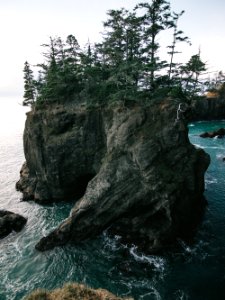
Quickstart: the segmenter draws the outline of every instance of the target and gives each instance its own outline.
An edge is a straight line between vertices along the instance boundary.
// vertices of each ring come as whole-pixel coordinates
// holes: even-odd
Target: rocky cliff
[[[77,243],[97,235],[106,229],[115,234],[122,236],[125,241],[133,242],[141,246],[147,251],[155,251],[174,240],[178,236],[184,236],[190,233],[199,218],[204,205],[204,174],[209,164],[209,157],[202,149],[197,149],[189,142],[187,123],[182,118],[175,121],[177,114],[177,107],[172,100],[168,99],[157,104],[146,107],[135,105],[129,108],[120,106],[114,107],[89,109],[69,106],[57,106],[28,113],[24,134],[24,146],[26,162],[23,166],[17,188],[22,191],[25,199],[33,199],[42,203],[57,200],[74,199],[75,203],[70,215],[64,222],[36,245],[37,249],[43,251],[59,245],[63,245],[69,241]]]
[[[193,101],[193,105],[192,110],[193,110],[192,119],[193,121],[212,120],[218,120],[225,119],[225,99],[219,98],[202,98],[195,101]]]

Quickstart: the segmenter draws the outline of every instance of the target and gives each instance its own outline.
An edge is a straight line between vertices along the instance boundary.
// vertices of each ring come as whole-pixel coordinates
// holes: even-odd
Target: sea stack
[[[178,237],[184,237],[189,235],[201,217],[205,202],[203,194],[204,190],[204,174],[210,162],[209,155],[191,144],[188,137],[188,130],[186,116],[176,119],[178,102],[172,99],[168,98],[153,104],[146,106],[135,103],[129,106],[120,104],[104,107],[93,107],[65,105],[54,105],[28,113],[24,133],[24,147],[26,162],[23,166],[17,188],[22,191],[25,200],[33,199],[38,202],[43,204],[50,201],[69,200],[73,199],[75,204],[69,216],[61,225],[39,241],[36,247],[41,252],[69,242],[77,243],[96,236],[106,229],[110,232],[121,236],[124,241],[137,244],[147,252],[155,252],[174,241]]]

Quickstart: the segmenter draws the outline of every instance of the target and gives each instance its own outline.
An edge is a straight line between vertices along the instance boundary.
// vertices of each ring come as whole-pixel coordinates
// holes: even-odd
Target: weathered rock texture
[[[194,101],[192,107],[193,111],[192,118],[193,121],[212,120],[216,120],[225,119],[225,99],[219,98],[212,98],[214,99],[208,98],[204,98]]]
[[[134,242],[142,246],[148,251],[153,251],[172,241],[178,236],[182,236],[190,233],[200,214],[204,205],[204,174],[209,164],[209,157],[202,149],[197,149],[189,142],[187,125],[184,120],[175,121],[177,105],[173,107],[172,100],[166,100],[160,104],[145,108],[138,106],[127,108],[122,107],[99,109],[81,109],[69,107],[52,107],[51,109],[28,113],[24,134],[24,147],[26,159],[26,163],[22,168],[20,181],[16,185],[23,192],[25,199],[34,199],[43,203],[50,200],[67,199],[71,198],[78,199],[68,218],[56,229],[36,245],[37,249],[43,251],[70,241],[77,243],[97,235],[107,228],[112,232],[122,236],[124,240]]]
[[[25,225],[27,221],[27,219],[20,215],[9,211],[4,210],[0,210],[0,238],[6,237],[8,235],[13,231],[20,232],[22,229]]]

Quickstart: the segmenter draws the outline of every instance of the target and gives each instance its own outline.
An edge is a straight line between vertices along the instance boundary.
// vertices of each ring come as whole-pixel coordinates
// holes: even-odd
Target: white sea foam
[[[137,253],[137,248],[138,247],[134,246],[130,248],[130,253],[134,258],[136,261],[141,262],[145,262],[152,266],[153,266],[156,271],[163,272],[165,269],[166,261],[164,258],[157,256],[152,255],[148,256],[143,254],[144,253]]]
[[[219,159],[223,159],[225,156],[225,150],[224,148],[224,153],[220,153],[216,154],[216,158]]]
[[[217,184],[218,182],[219,181],[215,178],[211,178],[213,177],[209,178],[206,178],[205,181],[206,185]]]
[[[194,251],[195,253],[195,249],[189,246],[182,240],[178,240],[179,243],[183,250],[186,254],[193,254]]]
[[[22,257],[22,250],[19,244],[18,239],[15,239],[15,241],[11,243],[12,248],[14,248],[13,251],[15,251],[15,252],[17,256],[17,258]]]
[[[212,149],[225,150],[225,148],[220,146],[203,146],[199,144],[194,144],[196,143],[192,144],[197,148],[208,149]]]
[[[110,248],[110,249],[114,251],[118,250],[121,246],[122,245],[118,242],[121,240],[121,236],[117,235],[113,236],[115,237],[110,237],[107,232],[107,230],[103,232],[104,244],[105,244],[104,247],[106,249]]]
[[[204,148],[212,149],[225,150],[225,148],[220,146],[221,147],[215,146],[209,146]]]
[[[180,240],[178,240],[179,243],[182,249],[182,253],[179,254],[184,257],[186,263],[189,263],[196,259],[203,261],[208,258],[208,253],[206,250],[208,244],[205,241],[201,240],[200,240],[195,244],[191,246],[187,245],[184,241]]]
[[[192,144],[197,148],[201,148],[204,149],[207,148],[199,144],[194,144],[196,143]]]
[[[158,291],[154,288],[151,288],[154,290],[152,291],[140,296],[139,298],[140,300],[144,300],[153,299],[154,296],[154,299],[159,300],[161,300],[162,299]]]

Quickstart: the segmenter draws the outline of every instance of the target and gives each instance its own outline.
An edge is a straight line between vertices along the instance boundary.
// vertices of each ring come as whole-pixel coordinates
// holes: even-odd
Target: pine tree
[[[144,27],[143,28],[143,57],[145,60],[146,85],[150,90],[154,91],[155,87],[156,72],[159,71],[165,67],[165,62],[160,60],[157,54],[160,46],[157,40],[158,35],[163,31],[173,26],[173,22],[171,20],[170,3],[164,0],[152,0],[151,4],[147,2],[144,3],[140,3],[136,6],[136,10],[140,9],[142,11],[144,8],[144,13],[142,17]]]
[[[80,59],[80,51],[81,53],[80,47],[77,40],[74,35],[68,35],[66,40],[66,44],[65,55],[66,59],[70,64],[77,65],[79,63]]]
[[[199,76],[200,76],[202,72],[206,71],[206,65],[201,59],[200,54],[200,50],[199,53],[191,56],[190,60],[183,66],[182,65],[181,69],[184,75],[186,76],[181,79],[185,82],[185,91],[192,93],[190,94],[196,94],[194,93],[198,92],[198,84],[200,84],[199,80]]]
[[[33,71],[30,68],[30,66],[28,62],[26,61],[24,65],[24,71],[23,69],[24,75],[24,94],[23,99],[24,97],[23,104],[24,106],[28,105],[32,105],[34,103],[35,99],[35,87],[33,75]]]
[[[174,55],[180,53],[180,52],[176,50],[177,43],[180,42],[187,42],[190,46],[191,44],[188,37],[187,36],[183,36],[183,31],[179,30],[178,29],[178,21],[180,17],[184,14],[184,10],[179,13],[177,13],[173,12],[173,17],[172,15],[173,21],[173,25],[172,25],[174,29],[173,36],[173,40],[171,45],[166,47],[170,49],[171,50],[167,53],[170,55],[169,69],[168,72],[169,82],[172,74],[178,75],[177,72],[177,68],[178,64],[174,64],[173,59],[174,61]]]
[[[141,19],[136,16],[135,12],[130,12],[124,9],[118,10],[110,10],[108,13],[108,19],[104,24],[105,30],[103,43],[98,47],[102,65],[106,75],[110,75],[106,80],[107,89],[113,96],[113,98],[121,99],[130,99],[135,97],[141,78],[142,71],[141,46],[142,43],[141,38]]]
[[[50,37],[50,43],[48,44],[43,44],[40,46],[44,47],[45,51],[43,54],[45,61],[44,63],[37,65],[42,69],[39,72],[41,75],[39,79],[41,80],[38,82],[39,90],[38,101],[40,102],[44,102],[55,101],[58,97],[58,83],[59,83],[58,79],[59,75],[58,52],[56,45],[57,45],[57,39],[55,38]]]
[[[47,103],[52,102],[61,102],[69,100],[81,91],[82,85],[81,80],[82,82],[82,69],[80,59],[81,54],[79,45],[76,39],[73,35],[69,35],[65,42],[59,37],[54,38],[50,37],[50,42],[41,46],[45,48],[43,55],[45,58],[45,62],[37,65],[42,69],[39,72],[40,75],[36,85],[38,90],[38,101]]]
[[[126,50],[125,60],[126,70],[127,82],[127,86],[129,89],[131,94],[136,94],[141,83],[142,77],[143,77],[142,72],[143,67],[142,52],[142,29],[141,18],[137,17],[136,13],[132,12],[127,14],[125,21],[125,37],[126,45],[125,52]]]
[[[38,65],[41,69],[37,81],[26,79],[26,102],[31,101],[36,96],[38,102],[58,102],[62,103],[75,100],[100,103],[110,101],[121,101],[143,99],[147,100],[158,95],[167,95],[175,90],[192,92],[199,86],[199,76],[205,69],[205,65],[200,58],[200,53],[192,56],[189,62],[185,66],[174,62],[174,57],[177,52],[177,42],[189,42],[188,38],[178,29],[177,22],[184,12],[176,13],[171,13],[169,1],[163,0],[152,0],[148,2],[140,3],[131,11],[122,8],[108,11],[108,18],[104,23],[104,33],[102,43],[92,45],[88,44],[86,48],[82,51],[74,35],[69,35],[65,42],[59,37],[51,38],[49,43],[42,45],[45,49],[43,54],[45,59],[43,63]],[[170,56],[169,63],[159,58],[159,39],[161,32],[173,28],[173,38],[168,52]],[[163,75],[164,68],[168,68],[167,74]]]
[[[65,49],[65,61],[63,73],[64,79],[64,94],[69,98],[76,94],[80,92],[82,88],[82,79],[83,81],[82,74],[83,76],[82,70],[81,57],[82,55],[80,47],[77,40],[74,35],[69,35],[66,40]]]

